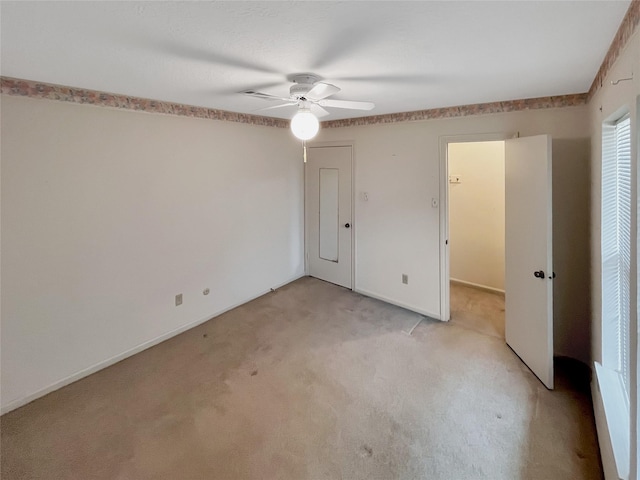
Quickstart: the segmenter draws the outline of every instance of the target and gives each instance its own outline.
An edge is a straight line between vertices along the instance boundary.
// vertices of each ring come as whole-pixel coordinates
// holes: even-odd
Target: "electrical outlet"
[[[408,284],[408,275],[406,274],[402,274],[402,283],[404,284]]]
[[[183,294],[177,294],[175,297],[175,305],[178,306],[182,305],[183,301]]]

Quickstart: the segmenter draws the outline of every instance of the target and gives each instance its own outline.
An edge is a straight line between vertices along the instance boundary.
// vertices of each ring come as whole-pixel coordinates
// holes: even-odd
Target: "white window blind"
[[[630,117],[626,116],[613,124],[603,125],[602,190],[602,285],[603,365],[619,373],[628,401],[630,384],[629,357],[630,343],[631,263],[631,156]]]

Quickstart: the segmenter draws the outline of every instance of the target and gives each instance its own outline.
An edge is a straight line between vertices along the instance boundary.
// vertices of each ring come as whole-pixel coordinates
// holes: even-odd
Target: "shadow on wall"
[[[554,281],[553,309],[554,319],[554,355],[570,357],[589,364],[590,358],[591,315],[590,298],[590,138],[582,139],[553,139],[553,164],[552,177],[553,199],[553,245],[554,271],[557,276]]]

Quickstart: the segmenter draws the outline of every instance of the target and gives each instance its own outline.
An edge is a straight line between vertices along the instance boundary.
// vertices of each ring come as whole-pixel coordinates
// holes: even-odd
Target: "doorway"
[[[504,140],[505,230],[504,241],[505,331],[504,336],[506,343],[513,351],[549,389],[553,389],[553,280],[555,276],[553,265],[552,202],[552,141],[549,135],[539,135],[527,137],[514,136],[510,138],[500,134],[482,134],[456,137],[440,137],[441,176],[441,202],[445,208],[440,209],[441,312],[440,319],[444,321],[451,320],[450,312],[449,197],[448,144],[453,143]]]
[[[307,162],[305,166],[305,227],[307,267],[309,275],[350,289],[353,289],[353,253],[352,174],[352,145],[343,145],[317,146],[307,146]]]
[[[485,334],[501,338],[505,338],[505,294],[505,141],[472,142],[449,143],[447,148],[448,176],[448,199],[450,318],[452,322]]]

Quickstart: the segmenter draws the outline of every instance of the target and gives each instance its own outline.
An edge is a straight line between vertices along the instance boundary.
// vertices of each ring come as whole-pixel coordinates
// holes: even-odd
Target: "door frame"
[[[449,235],[449,217],[448,144],[453,143],[472,143],[494,141],[504,141],[519,136],[519,133],[497,132],[499,133],[486,133],[451,135],[439,136],[440,178],[439,212],[440,236],[439,246],[440,270],[440,321],[450,321],[450,251],[448,243]]]
[[[356,214],[355,175],[355,166],[356,162],[355,147],[355,143],[352,139],[342,141],[332,141],[310,142],[306,142],[306,148],[343,147],[351,147],[351,226],[350,230],[351,240],[351,290],[356,292],[356,261],[356,233],[358,225]],[[309,254],[308,250],[309,242],[309,220],[307,214],[307,188],[308,172],[306,162],[304,164],[303,186],[304,196],[303,204],[304,216],[304,267],[305,275],[309,277]]]

